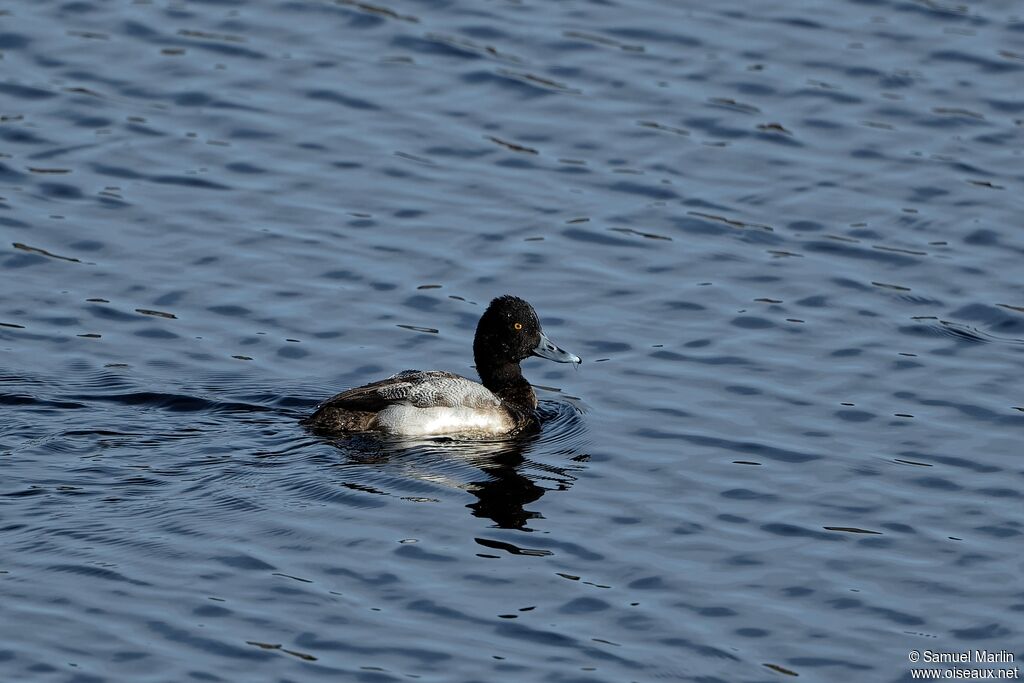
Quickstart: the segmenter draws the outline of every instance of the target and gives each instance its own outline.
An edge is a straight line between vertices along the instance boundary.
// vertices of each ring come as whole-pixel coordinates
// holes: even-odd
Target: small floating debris
[[[904,459],[898,458],[894,458],[894,462],[910,465],[916,466],[927,467],[932,467],[933,465],[928,463],[920,462]]]
[[[833,84],[815,79],[807,79],[807,84],[816,87],[824,89],[833,90],[841,90],[840,87]]]
[[[25,326],[19,324],[0,322],[0,327],[12,328],[17,329],[25,329]]]
[[[316,657],[309,654],[283,648],[281,644],[273,644],[256,641],[245,641],[247,644],[267,650],[278,650],[287,654],[297,657],[306,661],[317,661]]]
[[[58,255],[41,248],[33,247],[19,242],[15,242],[11,245],[16,249],[48,257],[71,262],[81,263],[81,260],[77,258]]]
[[[177,319],[176,315],[171,313],[150,309],[136,308],[135,312],[145,315],[164,318],[167,319]]]
[[[618,647],[621,647],[621,644],[611,641],[599,638],[592,638],[593,642],[610,645]]]
[[[437,284],[427,284],[423,285],[416,286],[418,290],[439,289],[444,286]]]
[[[496,72],[502,76],[546,89],[569,94],[582,94],[581,90],[569,87],[565,84],[549,79],[525,72],[517,72],[505,69],[501,69]]]
[[[109,35],[104,33],[88,31],[74,30],[66,30],[66,35],[88,39],[101,40],[109,40]]]
[[[235,359],[247,361],[252,361],[253,359],[254,358],[248,356],[242,355],[232,355],[231,357]]]
[[[64,174],[71,173],[71,169],[59,168],[51,168],[31,167],[27,167],[27,170],[32,173],[41,174]]]
[[[890,289],[898,291],[912,291],[911,288],[893,284],[872,281],[871,284],[878,287],[883,288]]]
[[[622,228],[616,227],[608,229],[617,232],[639,236],[648,239],[657,240],[672,241],[671,237],[661,235],[653,233],[644,232],[629,228]]]
[[[881,245],[872,245],[872,248],[877,250],[919,256],[926,256],[928,252],[919,251],[908,249],[893,247],[889,247]]]
[[[709,220],[723,223],[738,228],[746,228],[748,227],[760,229],[771,232],[775,230],[770,226],[763,224],[742,221],[728,218],[723,216],[694,211],[686,212],[691,215]]]
[[[933,113],[950,116],[960,116],[982,120],[986,117],[980,113],[961,108],[956,108],[938,107],[932,109]]]
[[[684,128],[667,125],[654,121],[641,120],[636,122],[638,126],[671,133],[682,136],[690,136],[690,131]]]
[[[513,151],[531,154],[539,154],[538,150],[533,148],[506,141],[493,136],[485,136],[485,138],[495,143],[505,147]]]
[[[791,670],[785,668],[779,665],[774,664],[770,663],[763,663],[763,666],[779,673],[795,677],[799,677],[799,674]]]
[[[179,29],[177,34],[184,37],[197,38],[207,40],[235,43],[243,43],[247,42],[245,37],[230,34],[216,33],[198,30],[183,29]]]
[[[780,124],[778,123],[768,123],[756,125],[759,131],[779,133],[792,136],[791,132]]]
[[[714,98],[709,98],[708,103],[714,106],[726,108],[746,113],[760,113],[760,109],[752,105],[742,103],[732,98],[716,97]]]
[[[854,527],[836,527],[824,526],[825,530],[859,534],[883,535],[881,532]]]
[[[312,580],[299,577],[278,572],[273,572],[272,575],[290,579],[305,583],[314,583]]]
[[[414,331],[433,334],[438,334],[439,330],[434,328],[424,327],[402,324],[396,324],[397,327]]]
[[[509,53],[505,53],[490,45],[482,44],[463,38],[455,36],[431,32],[425,35],[423,39],[445,45],[456,50],[480,56],[492,57],[522,65],[524,60]]]
[[[428,166],[438,166],[435,162],[428,158],[401,151],[394,151],[394,156]]]
[[[336,4],[344,6],[352,7],[367,13],[381,15],[390,18],[405,21],[412,23],[419,23],[419,19],[411,15],[404,15],[385,7],[355,0],[333,0]]]
[[[755,466],[762,466],[762,463],[753,461],[739,460],[735,460],[737,461],[733,461],[732,460],[733,464],[737,464]]]
[[[83,94],[95,97],[103,97],[100,93],[84,87],[69,87],[62,89],[66,92],[78,94]]]
[[[986,187],[992,189],[997,189],[1001,190],[1006,188],[1004,186],[1000,186],[995,184],[990,181],[986,181],[974,180],[968,179],[967,182],[973,185],[982,187]]]
[[[95,339],[101,338],[101,334],[95,333],[84,333],[76,335],[77,337]]]

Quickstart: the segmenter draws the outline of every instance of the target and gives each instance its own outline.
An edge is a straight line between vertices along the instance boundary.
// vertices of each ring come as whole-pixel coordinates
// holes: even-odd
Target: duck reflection
[[[526,508],[550,491],[565,491],[571,487],[588,456],[563,443],[554,448],[537,432],[494,441],[463,441],[447,438],[417,440],[361,436],[327,440],[344,454],[345,461],[337,465],[351,475],[354,467],[364,470],[355,477],[360,485],[367,485],[380,474],[463,490],[477,498],[466,506],[474,516],[492,520],[497,528],[529,530],[529,520],[541,518],[541,513]],[[539,460],[540,455],[548,462],[553,459],[566,464],[552,465]]]
[[[513,451],[501,453],[485,464],[481,465],[481,470],[489,477],[480,481],[473,482],[466,489],[476,497],[477,501],[468,505],[474,516],[492,519],[497,527],[509,529],[526,529],[529,520],[541,517],[540,513],[528,510],[525,506],[541,498],[547,490],[521,471],[525,461],[523,448]],[[571,476],[563,470],[561,474],[567,483],[560,487],[563,491],[571,486]]]

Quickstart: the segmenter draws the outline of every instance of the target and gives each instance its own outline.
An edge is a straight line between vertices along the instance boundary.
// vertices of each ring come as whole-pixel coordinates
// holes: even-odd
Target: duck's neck
[[[530,412],[537,408],[537,400],[532,387],[522,374],[519,364],[514,362],[488,362],[481,363],[478,358],[477,370],[484,386],[508,404],[526,412]]]

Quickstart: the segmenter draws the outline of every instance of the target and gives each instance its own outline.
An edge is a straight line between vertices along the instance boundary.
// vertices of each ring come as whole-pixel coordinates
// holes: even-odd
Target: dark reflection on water
[[[567,491],[590,456],[580,450],[585,444],[585,424],[582,414],[569,404],[547,401],[539,407],[541,429],[511,438],[466,440],[447,437],[412,439],[373,435],[354,435],[321,439],[335,447],[343,461],[325,465],[342,478],[342,486],[376,489],[370,482],[379,477],[415,480],[468,492],[478,500],[467,505],[475,516],[492,520],[497,528],[530,531],[529,521],[543,516],[525,507],[539,499],[549,490]],[[559,465],[535,461],[529,457],[532,451],[539,451],[566,463]]]
[[[802,3],[447,3],[321,1],[122,3],[16,2],[0,8],[0,651],[2,681],[156,681],[317,680],[772,681],[909,681],[909,650],[1021,649],[1019,538],[1024,534],[1020,450],[1024,293],[1021,287],[1024,32],[1018,0],[950,4],[885,0]],[[523,370],[540,391],[545,420],[539,433],[500,442],[328,440],[306,433],[298,420],[330,394],[411,367],[471,374],[471,336],[483,305],[506,291],[534,302],[550,334],[589,360],[579,371],[528,359]]]

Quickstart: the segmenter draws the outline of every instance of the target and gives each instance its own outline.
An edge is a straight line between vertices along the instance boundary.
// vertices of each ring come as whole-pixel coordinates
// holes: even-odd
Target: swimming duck
[[[522,375],[520,362],[533,355],[562,363],[582,363],[579,357],[558,347],[544,333],[534,308],[522,298],[506,295],[494,299],[481,317],[476,329],[473,346],[475,365],[483,384],[449,372],[406,370],[379,381],[342,392],[320,404],[304,423],[315,431],[348,433],[374,431],[406,436],[419,436],[466,433],[489,435],[513,435],[536,422],[537,399],[532,386]]]

